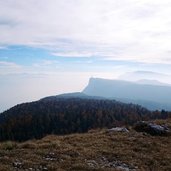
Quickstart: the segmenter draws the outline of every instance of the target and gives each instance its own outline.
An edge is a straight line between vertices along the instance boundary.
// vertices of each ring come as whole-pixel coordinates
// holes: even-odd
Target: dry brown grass
[[[84,134],[75,134],[64,136],[57,136],[53,135],[47,136],[40,140],[32,140],[25,142],[21,143],[9,142],[4,142],[0,144],[0,171],[5,171],[16,170],[20,171],[24,170],[27,171],[32,168],[32,171],[36,170],[61,171],[111,171],[122,170],[125,168],[117,167],[115,166],[118,165],[130,166],[129,170],[146,171],[167,171],[171,170],[171,137],[166,137],[154,136],[146,135],[142,133],[138,133],[132,130],[128,133],[118,132],[109,132],[105,129],[101,130],[94,130]],[[166,124],[171,124],[171,120],[168,120]],[[155,121],[161,123],[165,122],[167,121]],[[112,166],[113,162],[117,165]]]

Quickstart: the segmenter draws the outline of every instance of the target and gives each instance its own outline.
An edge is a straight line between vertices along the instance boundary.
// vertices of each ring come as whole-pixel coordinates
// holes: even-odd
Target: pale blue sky
[[[1,0],[0,3],[0,101],[0,111],[4,110],[18,103],[35,100],[45,96],[74,91],[80,91],[87,85],[89,77],[100,77],[114,79],[127,72],[133,72],[138,70],[145,71],[149,71],[171,75],[171,69],[171,1],[169,0],[106,0],[44,0],[40,1],[32,0]],[[168,79],[159,78],[160,81],[171,83],[169,76],[167,76]]]

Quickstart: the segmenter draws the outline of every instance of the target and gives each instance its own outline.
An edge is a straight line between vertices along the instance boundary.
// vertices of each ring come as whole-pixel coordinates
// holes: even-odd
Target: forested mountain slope
[[[153,112],[153,113],[142,107],[137,105],[121,103],[113,100],[97,99],[80,98],[76,97],[64,98],[58,96],[54,97],[45,98],[38,101],[33,102],[29,103],[25,103],[15,106],[1,114],[0,115],[0,140],[16,140],[21,141],[36,138],[40,138],[48,134],[68,134],[76,132],[85,132],[93,128],[113,127],[114,126],[129,124],[130,125],[140,120],[146,120],[154,118],[164,118],[168,117],[168,113],[164,111],[162,113],[158,112]]]

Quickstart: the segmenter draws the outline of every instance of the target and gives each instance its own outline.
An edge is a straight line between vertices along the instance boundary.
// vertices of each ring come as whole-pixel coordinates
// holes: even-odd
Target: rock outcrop
[[[142,122],[137,122],[139,123],[135,124],[134,129],[139,132],[145,132],[151,135],[156,136],[165,136],[170,135],[171,131],[166,125],[160,125],[153,123],[146,122],[144,121],[140,121]]]

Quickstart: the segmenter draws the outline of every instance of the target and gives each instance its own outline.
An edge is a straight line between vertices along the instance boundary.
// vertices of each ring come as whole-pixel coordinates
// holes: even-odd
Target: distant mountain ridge
[[[137,82],[135,81],[142,80],[146,80],[154,82],[153,81],[157,82],[155,81],[158,80],[159,80],[164,83],[168,83],[171,84],[171,79],[170,81],[171,75],[161,73],[148,71],[136,71],[134,72],[128,72],[123,74],[118,77],[119,80],[132,81]]]
[[[153,85],[166,86],[171,86],[171,84],[164,83],[157,80],[141,79],[135,82],[139,84]]]
[[[163,109],[167,110],[171,110],[171,86],[169,85],[159,85],[143,83],[134,82],[119,80],[112,80],[97,78],[91,78],[88,85],[83,91],[83,93],[88,95],[91,96],[99,96],[112,99],[116,99],[124,102],[131,103],[136,103],[143,106],[149,108],[147,109],[154,110],[159,109],[159,110]]]
[[[58,95],[45,97],[45,98],[40,99],[40,101],[45,101],[58,99],[62,98],[63,99],[78,98],[83,99],[107,99],[104,97],[94,96],[90,96],[85,94],[82,92],[74,92],[72,93],[66,93]]]

